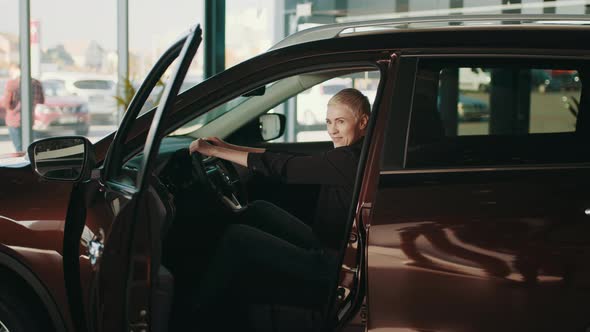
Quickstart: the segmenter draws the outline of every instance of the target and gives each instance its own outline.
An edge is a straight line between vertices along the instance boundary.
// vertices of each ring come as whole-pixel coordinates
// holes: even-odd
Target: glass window
[[[13,76],[14,72],[12,69],[18,66],[20,54],[19,43],[19,1],[0,0],[0,8],[3,8],[0,12],[0,105],[0,154],[10,153],[15,152],[15,145],[12,141],[9,134],[9,129],[6,125],[6,110],[4,101],[6,84]]]
[[[117,114],[116,91],[115,87],[117,68],[116,20],[117,16],[117,2],[113,0],[94,2],[67,0],[50,1],[32,0],[30,5],[31,11],[31,68],[32,78],[40,80],[45,94],[45,103],[37,105],[34,110],[33,128],[34,138],[75,134],[87,136],[91,141],[95,142],[116,128]],[[67,20],[64,20],[64,8],[67,8]]]
[[[326,129],[326,116],[327,104],[330,98],[342,89],[349,88],[355,88],[366,94],[372,106],[375,98],[379,80],[379,73],[376,71],[372,72],[364,72],[346,75],[330,79],[314,86],[297,95],[293,100],[289,100],[282,104],[276,111],[287,115],[287,135],[276,142],[299,142],[322,141],[331,141]]]
[[[113,88],[114,87],[114,83],[113,81],[105,80],[78,80],[73,83],[74,86],[79,89],[94,90],[108,90]]]
[[[581,137],[584,133],[584,124],[578,122],[579,104],[581,99],[582,83],[580,72],[585,69],[585,64],[565,63],[561,65],[549,62],[543,63],[492,61],[486,65],[471,63],[466,59],[465,64],[449,61],[423,60],[417,73],[406,162],[406,167],[431,167],[535,164],[590,161]]]
[[[137,88],[163,52],[176,40],[191,27],[199,23],[202,29],[204,24],[204,0],[171,0],[166,2],[155,0],[129,0],[129,28],[130,70],[129,85]],[[182,92],[199,83],[203,80],[203,44],[198,50],[180,90]]]
[[[177,130],[171,135],[185,135],[193,132],[230,112],[247,112],[254,115],[240,117],[244,122],[242,126],[257,119],[257,115],[261,115],[265,113],[279,113],[285,115],[286,121],[284,135],[270,142],[290,143],[320,141],[330,141],[326,130],[325,117],[328,100],[336,93],[342,89],[350,87],[357,88],[367,96],[371,104],[374,102],[379,81],[379,71],[360,71],[352,70],[334,70],[302,74],[285,78],[267,85],[253,93],[237,97],[194,119]],[[198,137],[202,135],[193,134]]]
[[[203,29],[204,21],[204,0],[173,0],[166,2],[154,0],[129,0],[129,38],[130,60],[129,67],[130,77],[124,81],[124,97],[120,102],[128,104],[149,71],[167,48],[191,27],[199,23]],[[181,93],[203,81],[203,52],[204,46],[202,42],[183,82],[180,89]],[[143,105],[140,115],[150,110],[158,105],[168,78],[176,64],[176,60],[152,91],[147,102]]]

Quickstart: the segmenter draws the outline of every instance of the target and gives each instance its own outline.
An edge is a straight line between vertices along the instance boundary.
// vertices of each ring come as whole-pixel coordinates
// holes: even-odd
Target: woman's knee
[[[270,202],[263,200],[257,200],[250,203],[249,204],[249,208],[251,208],[255,210],[264,210],[275,209],[279,209],[279,207]]]

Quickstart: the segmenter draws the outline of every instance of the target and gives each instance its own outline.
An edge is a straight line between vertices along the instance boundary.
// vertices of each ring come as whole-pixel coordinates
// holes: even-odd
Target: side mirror
[[[260,116],[259,119],[260,129],[260,133],[264,141],[269,141],[277,138],[283,135],[285,128],[286,118],[283,114],[273,113],[269,113]]]
[[[67,137],[53,137],[33,142],[28,148],[28,155],[35,173],[44,179],[61,181],[74,182],[88,179],[91,171],[94,166],[94,162],[95,158],[92,144],[87,138],[80,136],[69,136]]]

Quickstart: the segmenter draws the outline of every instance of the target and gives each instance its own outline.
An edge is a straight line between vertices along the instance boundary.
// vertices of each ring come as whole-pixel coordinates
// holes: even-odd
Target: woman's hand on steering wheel
[[[209,156],[213,156],[214,152],[215,146],[212,144],[207,140],[203,138],[199,138],[191,143],[189,147],[189,153],[192,154],[196,152],[200,153],[202,155],[209,157]]]
[[[232,163],[226,160],[214,157],[214,152],[215,146],[211,144],[208,140],[200,138],[194,141],[190,144],[189,149],[193,166],[193,171],[200,183],[204,184],[207,189],[229,210],[235,212],[242,210],[247,205],[246,200],[246,194],[240,182],[239,177]]]

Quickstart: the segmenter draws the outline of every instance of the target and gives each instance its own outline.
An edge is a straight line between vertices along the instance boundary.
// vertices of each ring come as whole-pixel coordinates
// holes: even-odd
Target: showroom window
[[[578,119],[582,88],[582,74],[587,64],[573,62],[563,63],[555,62],[490,60],[487,64],[467,61],[422,60],[416,78],[406,160],[407,168],[544,164],[579,162],[589,161],[587,148],[583,138],[588,131]]]
[[[51,2],[31,0],[31,68],[32,76],[41,82],[46,93],[44,105],[37,105],[34,111],[33,132],[34,139],[50,136],[57,136],[74,134],[87,136],[94,142],[114,129],[118,120],[116,96],[117,68],[117,46],[116,42],[117,30],[117,8],[115,0],[96,2],[62,0]],[[64,13],[63,8],[67,8],[67,24],[64,23]]]

